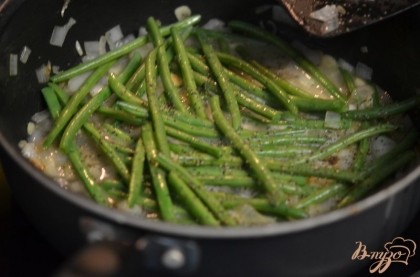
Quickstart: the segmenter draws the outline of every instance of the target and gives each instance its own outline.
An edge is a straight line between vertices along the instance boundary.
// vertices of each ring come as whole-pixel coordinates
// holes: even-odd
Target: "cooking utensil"
[[[336,36],[350,32],[378,22],[384,20],[415,7],[420,3],[420,0],[402,0],[398,1],[388,0],[375,1],[363,0],[359,1],[351,0],[334,1],[324,0],[304,0],[300,1],[292,0],[280,0],[280,1],[293,18],[304,30],[312,35],[322,37],[327,37]]]
[[[90,244],[110,250],[117,259],[123,255],[127,268],[124,276],[139,275],[137,271],[170,275],[219,276],[342,276],[349,275],[367,264],[351,260],[351,255],[355,250],[355,241],[362,241],[373,250],[381,250],[384,244],[404,230],[420,206],[420,166],[413,168],[397,180],[385,185],[380,191],[349,207],[302,221],[287,222],[272,226],[248,228],[222,228],[216,229],[192,226],[181,226],[142,219],[125,213],[100,206],[85,198],[64,190],[30,164],[20,153],[18,142],[26,137],[26,124],[34,113],[46,108],[39,92],[42,86],[37,83],[34,70],[49,60],[64,69],[79,62],[74,45],[75,40],[82,41],[96,39],[110,27],[120,24],[126,33],[136,32],[150,14],[165,23],[174,22],[173,8],[186,4],[190,6],[193,12],[204,15],[203,22],[215,17],[227,20],[232,18],[246,20],[258,24],[262,19],[256,16],[255,7],[273,2],[227,0],[222,2],[201,0],[187,1],[133,1],[102,1],[96,0],[72,1],[65,13],[65,18],[61,17],[62,2],[50,0],[26,1],[13,1],[4,14],[0,26],[0,133],[1,155],[5,172],[16,200],[42,234],[64,253],[69,255]],[[419,9],[402,18],[374,26],[367,32],[354,33],[337,39],[319,40],[312,38],[303,38],[312,46],[321,48],[352,63],[360,61],[374,68],[374,80],[388,90],[396,100],[401,100],[413,94],[420,86],[420,80],[415,76],[420,76],[420,48]],[[63,48],[51,47],[48,42],[54,25],[63,25],[72,15],[77,21],[69,33]],[[8,77],[8,58],[10,53],[18,53],[24,45],[31,46],[32,53],[27,65],[19,64],[18,77]]]

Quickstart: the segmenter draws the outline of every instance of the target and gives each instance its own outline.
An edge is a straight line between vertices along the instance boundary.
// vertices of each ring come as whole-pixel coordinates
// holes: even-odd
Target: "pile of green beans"
[[[211,226],[234,226],[267,223],[301,219],[325,211],[346,206],[373,192],[382,182],[411,163],[418,163],[418,155],[413,150],[419,142],[418,131],[404,123],[403,116],[419,107],[420,99],[418,95],[398,103],[383,104],[375,100],[370,108],[350,110],[348,102],[352,94],[357,93],[356,77],[350,72],[340,68],[342,80],[346,87],[340,89],[314,64],[284,40],[247,23],[234,21],[228,25],[235,34],[207,30],[197,27],[201,16],[193,16],[173,24],[164,26],[151,16],[146,23],[148,34],[92,60],[59,73],[52,77],[42,93],[54,124],[42,143],[44,147],[57,147],[65,153],[91,198],[103,206],[116,207],[117,203],[126,202],[129,208],[140,207],[148,217],[181,224],[199,224]],[[320,99],[250,55],[244,55],[242,49],[249,41],[268,44],[290,63],[295,64],[330,96]],[[98,163],[114,168],[115,173],[99,180],[90,170],[91,161],[85,161],[78,138],[85,135],[92,141],[100,158]],[[389,152],[378,157],[371,154],[371,142],[380,135],[390,137],[397,143]],[[66,92],[67,81],[85,72],[91,72],[84,84],[71,96]],[[325,127],[324,117],[327,112],[338,113],[340,123],[336,128]],[[122,59],[128,60],[125,67],[119,74],[109,74],[109,68]],[[242,206],[248,206],[261,216],[258,221],[240,212]],[[109,82],[95,96],[88,93],[105,77]],[[147,53],[136,51],[147,43],[154,47]],[[349,154],[347,166],[340,165],[343,153]]]

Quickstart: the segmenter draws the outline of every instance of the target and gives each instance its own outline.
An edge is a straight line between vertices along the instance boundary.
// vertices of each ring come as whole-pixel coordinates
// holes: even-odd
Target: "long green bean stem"
[[[200,96],[194,79],[193,77],[193,73],[190,62],[188,58],[184,43],[180,36],[179,32],[176,28],[172,28],[171,32],[173,43],[177,56],[183,79],[191,104],[196,114],[199,118],[206,119],[207,117],[206,115],[203,101]]]
[[[131,52],[136,49],[144,45],[148,42],[148,36],[142,36],[126,44],[121,47],[115,49],[93,60],[75,66],[54,76],[51,77],[51,81],[56,83],[67,80],[78,75],[96,68],[108,63]],[[162,27],[159,31],[164,36],[168,35],[172,27],[176,27],[181,28],[191,26],[199,22],[202,16],[199,15],[194,15],[176,23]]]
[[[347,112],[341,114],[342,118],[347,118],[359,120],[369,120],[385,118],[393,115],[403,113],[408,111],[416,107],[419,108],[420,104],[420,96],[416,94],[416,96],[409,98],[405,100],[388,105],[369,108],[358,110],[347,111]]]
[[[74,116],[69,123],[65,129],[62,137],[60,143],[60,148],[66,149],[71,142],[75,138],[76,134],[81,127],[87,122],[90,117],[103,103],[112,93],[109,87],[105,87],[87,102]],[[140,55],[134,55],[127,66],[117,78],[118,79],[123,82],[126,82],[140,62],[141,60]]]
[[[255,37],[263,40],[272,44],[280,49],[285,54],[295,61],[299,66],[309,74],[330,92],[330,94],[340,101],[344,102],[345,98],[341,94],[339,90],[331,80],[330,80],[314,65],[302,54],[277,36],[269,33],[251,24],[239,21],[230,21],[227,26],[231,27],[234,31],[239,31],[244,33],[249,34]]]
[[[105,74],[114,62],[111,62],[100,67],[91,74],[85,82],[74,95],[70,98],[68,103],[62,110],[58,118],[57,118],[54,126],[47,136],[44,143],[44,147],[49,147],[61,133],[64,129],[70,120],[77,111],[80,104],[85,98],[90,91],[95,85]]]
[[[258,157],[252,150],[230,126],[227,122],[220,107],[219,99],[217,95],[210,98],[210,103],[213,117],[217,126],[228,139],[232,142],[234,146],[244,158],[255,174],[260,184],[264,189],[271,204],[278,204],[285,201],[286,197],[277,189],[274,181],[269,170],[266,166]]]
[[[165,154],[171,153],[170,151],[164,126],[164,124],[156,93],[156,70],[155,66],[157,53],[155,49],[150,52],[146,59],[146,90],[148,101],[151,120],[153,124],[153,128],[155,132],[157,145],[158,150]]]
[[[47,106],[52,118],[55,119],[58,117],[61,110],[61,105],[55,92],[53,88],[49,87],[46,87],[41,90],[43,95],[43,97],[47,105]]]
[[[196,34],[199,41],[210,68],[213,76],[217,81],[218,85],[223,93],[223,97],[227,105],[231,118],[231,124],[235,130],[239,129],[241,122],[241,117],[237,100],[236,99],[235,94],[231,85],[228,81],[228,79],[224,72],[222,65],[217,56],[213,48],[209,43],[207,38],[201,33],[199,32]]]
[[[390,125],[377,125],[379,126],[374,126],[357,132],[349,135],[330,145],[321,149],[308,157],[304,157],[292,163],[297,164],[301,163],[308,162],[315,160],[319,160],[323,159],[356,142],[368,137],[371,137],[378,134],[395,131],[397,127]]]
[[[173,189],[177,196],[184,205],[191,215],[195,218],[201,223],[205,225],[214,226],[219,226],[220,224],[219,222],[213,215],[188,186],[177,174],[171,171],[168,176],[168,181],[172,189]]]
[[[159,208],[162,218],[169,221],[172,221],[174,217],[173,212],[173,205],[172,200],[166,181],[166,175],[164,171],[157,167],[156,160],[155,162],[158,152],[155,144],[155,140],[153,136],[153,132],[151,124],[146,124],[142,127],[142,131],[141,135],[145,149],[147,159],[150,173],[151,173],[152,181],[157,200],[159,204]]]
[[[231,55],[223,53],[218,53],[217,55],[220,60],[223,64],[229,65],[241,70],[250,75],[258,81],[262,83],[286,108],[288,110],[293,114],[298,114],[298,109],[294,103],[291,100],[288,94],[272,80],[263,74],[254,67],[245,61]]]
[[[152,40],[154,45],[157,52],[157,60],[159,73],[166,93],[168,98],[171,102],[175,109],[181,112],[187,112],[185,105],[182,102],[178,90],[173,83],[170,70],[169,68],[169,64],[166,53],[166,45],[164,40],[159,31],[158,25],[153,17],[149,17],[146,23],[146,27]]]
[[[131,174],[129,184],[129,190],[127,202],[129,207],[133,207],[137,203],[139,198],[142,191],[143,181],[143,176],[145,157],[145,151],[142,138],[139,138],[137,142],[131,168]]]
[[[376,186],[388,177],[393,173],[407,164],[416,157],[414,152],[410,151],[404,153],[399,156],[395,157],[392,162],[384,165],[384,166],[376,168],[371,173],[371,175],[360,183],[355,185],[347,195],[339,202],[338,207],[343,207],[350,204],[366,195],[369,191],[373,190]]]
[[[209,195],[203,184],[197,179],[192,175],[184,168],[172,160],[168,157],[160,153],[157,157],[157,161],[161,167],[170,172],[172,171],[180,176],[180,178],[186,182],[191,189],[206,205],[213,213],[220,221],[226,225],[230,226],[234,226],[237,224],[235,221],[223,207],[217,199]]]

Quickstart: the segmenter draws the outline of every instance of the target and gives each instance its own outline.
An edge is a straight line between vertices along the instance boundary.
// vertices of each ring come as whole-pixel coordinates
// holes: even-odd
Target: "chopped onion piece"
[[[91,71],[84,73],[76,76],[72,78],[68,81],[67,87],[69,92],[72,93],[73,93],[78,90],[83,83],[84,83],[91,73]]]
[[[367,65],[360,62],[359,61],[356,65],[355,72],[356,76],[357,76],[365,80],[370,80],[372,79],[373,69],[368,66]]]
[[[324,127],[333,129],[337,129],[341,128],[341,118],[340,114],[331,111],[327,111],[325,114]]]
[[[9,76],[17,76],[18,72],[18,55],[16,54],[10,54],[9,65]]]
[[[46,64],[44,64],[40,66],[40,67],[35,70],[37,78],[37,79],[40,84],[48,82],[51,72],[51,63],[49,62]]]
[[[212,19],[211,19],[206,23],[202,26],[202,28],[210,30],[216,30],[221,31],[225,29],[225,22],[219,19],[214,18]]]
[[[55,46],[62,47],[68,32],[73,25],[76,24],[76,20],[72,18],[70,18],[68,22],[63,26],[55,26],[52,33],[50,41],[50,44]]]
[[[139,36],[146,36],[148,34],[147,29],[143,26],[142,25],[139,29]]]
[[[326,33],[332,32],[338,28],[340,24],[339,18],[339,14],[345,12],[341,6],[333,5],[326,5],[322,8],[314,11],[310,13],[310,17],[319,21],[323,22],[323,32]]]
[[[353,73],[354,69],[354,66],[350,64],[350,63],[345,60],[341,58],[340,59],[339,57],[338,62],[339,67],[351,73]]]
[[[83,56],[84,52],[83,54],[83,50],[81,46],[79,41],[77,40],[76,39],[75,46],[76,50],[79,55],[79,56]]]
[[[184,5],[177,7],[174,11],[175,17],[176,17],[178,21],[180,21],[187,18],[191,16],[192,13],[190,8],[186,5]]]
[[[105,33],[105,37],[109,47],[111,50],[117,47],[114,45],[123,38],[124,36],[122,31],[120,25],[116,25]]]
[[[99,41],[84,41],[84,49],[87,56],[90,56],[95,57],[99,55]]]
[[[371,149],[372,153],[374,159],[379,157],[385,154],[395,147],[396,143],[391,139],[386,136],[382,136],[384,135],[376,137],[371,145]]]
[[[27,64],[26,63],[28,60],[31,53],[31,49],[29,47],[25,46],[24,46],[20,54],[20,60],[23,64]]]
[[[129,34],[119,41],[115,43],[115,47],[118,48],[125,44],[126,44],[134,40],[135,40],[135,36],[133,34]]]
[[[105,54],[106,52],[106,48],[107,40],[105,36],[101,36],[98,44],[98,54],[101,55]]]
[[[294,41],[293,40],[292,45],[299,50],[313,63],[317,65],[319,65],[321,61],[323,55],[322,51],[318,50],[315,50],[310,48],[298,41]]]
[[[54,74],[58,74],[60,71],[60,67],[57,65],[52,65],[52,73]]]

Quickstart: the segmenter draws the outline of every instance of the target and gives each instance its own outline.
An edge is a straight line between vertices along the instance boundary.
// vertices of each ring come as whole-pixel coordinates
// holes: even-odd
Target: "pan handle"
[[[157,276],[188,276],[195,273],[200,263],[200,249],[195,241],[169,237],[154,234],[152,235],[146,235],[128,243],[126,238],[122,239],[115,238],[110,240],[105,237],[88,244],[67,261],[53,277],[111,277],[122,276],[126,277],[143,275],[146,276],[159,274]],[[108,224],[107,228],[108,232],[113,228]],[[101,228],[105,227],[102,222]]]

